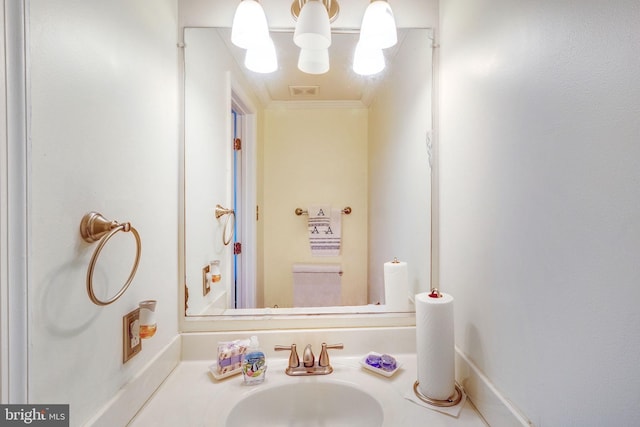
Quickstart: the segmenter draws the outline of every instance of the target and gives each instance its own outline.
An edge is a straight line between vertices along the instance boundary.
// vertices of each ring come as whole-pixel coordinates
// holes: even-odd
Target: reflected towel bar
[[[295,214],[298,216],[304,215],[308,215],[308,211],[300,208],[296,208],[295,210]],[[347,206],[341,211],[342,213],[347,215],[351,214],[352,210],[352,208]]]

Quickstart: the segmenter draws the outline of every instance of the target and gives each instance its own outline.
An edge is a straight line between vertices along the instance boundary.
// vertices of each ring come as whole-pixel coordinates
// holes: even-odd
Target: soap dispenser
[[[242,363],[242,370],[244,383],[248,385],[253,385],[262,383],[265,379],[265,374],[267,368],[265,354],[259,346],[258,338],[255,336],[251,336],[249,346],[246,352],[243,356]]]

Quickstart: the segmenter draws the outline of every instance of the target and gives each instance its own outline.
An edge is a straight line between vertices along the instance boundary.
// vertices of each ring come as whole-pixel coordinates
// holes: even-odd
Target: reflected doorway
[[[255,274],[256,252],[256,226],[257,214],[253,211],[257,209],[255,181],[256,172],[255,159],[255,145],[256,131],[255,116],[238,93],[232,90],[231,117],[231,127],[233,138],[233,146],[231,162],[231,184],[232,200],[235,217],[231,272],[233,276],[230,284],[228,304],[228,308],[254,308],[256,303],[256,285]]]
[[[231,119],[232,118],[233,141],[232,160],[232,187],[233,207],[235,214],[233,246],[233,257],[231,295],[232,308],[243,308],[239,296],[248,291],[242,277],[242,252],[243,240],[241,223],[244,221],[242,201],[242,196],[244,192],[242,174],[242,155],[243,149],[242,145],[243,137],[242,133],[243,129],[243,113],[232,107]]]

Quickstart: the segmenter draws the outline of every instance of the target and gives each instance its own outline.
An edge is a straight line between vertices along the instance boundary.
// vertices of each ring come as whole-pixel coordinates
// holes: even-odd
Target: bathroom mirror
[[[298,50],[293,43],[291,31],[272,31],[280,68],[273,74],[259,74],[244,69],[244,51],[230,44],[230,28],[184,28],[184,93],[183,202],[181,271],[186,316],[259,316],[412,312],[412,302],[392,307],[385,303],[385,264],[396,258],[406,264],[407,296],[430,289],[431,217],[432,30],[428,29],[399,29],[399,44],[385,51],[386,69],[373,76],[359,76],[352,71],[351,62],[358,34],[348,30],[335,31],[330,51],[331,71],[323,75],[310,75],[297,71]],[[337,304],[318,306],[313,301],[302,306],[294,304],[294,268],[308,266],[337,267],[339,274]],[[309,241],[309,211],[318,206],[337,212],[350,207],[350,213],[337,213],[341,249],[338,255],[322,256],[312,252]],[[234,150],[233,140],[242,139],[241,150]],[[323,287],[322,295],[333,292]],[[296,215],[297,208],[307,212]]]

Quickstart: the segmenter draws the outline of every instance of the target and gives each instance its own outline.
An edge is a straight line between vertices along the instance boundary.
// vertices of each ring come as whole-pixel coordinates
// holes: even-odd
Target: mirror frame
[[[183,27],[180,33],[179,50],[179,77],[180,81],[179,104],[180,125],[179,146],[179,192],[178,257],[179,289],[178,296],[179,332],[209,332],[261,330],[350,328],[373,327],[379,328],[415,326],[415,312],[355,313],[278,314],[266,308],[264,314],[186,315],[185,233],[185,127],[185,52],[184,33],[186,29],[195,27]],[[438,90],[439,50],[436,28],[422,27],[417,29],[427,29],[432,31],[431,109],[432,129],[429,144],[429,153],[431,169],[431,246],[430,259],[431,268],[430,289],[439,288],[439,201],[438,184],[439,180],[438,151],[438,116],[439,94]]]

